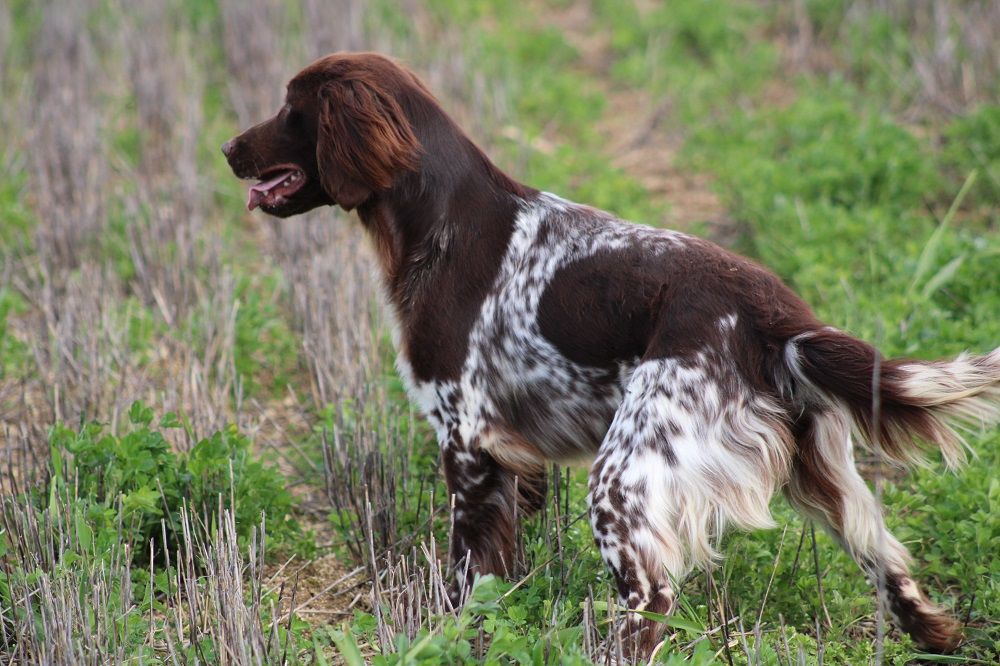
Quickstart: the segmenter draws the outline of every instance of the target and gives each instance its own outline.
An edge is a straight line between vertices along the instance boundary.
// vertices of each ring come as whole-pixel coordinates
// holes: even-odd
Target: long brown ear
[[[391,187],[398,172],[416,169],[420,146],[404,113],[395,99],[372,82],[354,79],[326,83],[319,91],[320,108],[317,153],[321,184],[331,198],[348,211],[362,203],[375,191]]]

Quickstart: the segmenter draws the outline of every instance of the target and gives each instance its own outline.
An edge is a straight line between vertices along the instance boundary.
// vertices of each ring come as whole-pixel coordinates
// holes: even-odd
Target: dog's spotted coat
[[[411,396],[435,428],[447,464],[463,482],[455,491],[455,522],[460,528],[467,519],[469,498],[503,507],[503,487],[482,492],[494,479],[479,466],[482,451],[529,479],[542,471],[546,461],[581,462],[595,457],[589,498],[594,535],[631,608],[645,609],[658,593],[671,597],[664,575],[655,575],[662,564],[670,577],[683,577],[691,564],[705,564],[716,555],[712,543],[728,521],[746,529],[771,526],[768,507],[777,479],[787,475],[791,445],[773,430],[781,418],[779,410],[765,398],[742,389],[736,401],[722,399],[730,391],[719,384],[737,317],[734,313],[718,319],[722,349],[698,353],[692,359],[623,360],[612,370],[584,366],[567,359],[541,332],[537,314],[543,295],[560,268],[600,253],[636,247],[666,263],[671,253],[699,243],[685,234],[621,222],[602,212],[543,193],[520,212],[494,288],[486,299],[470,335],[469,350],[458,381],[416,381],[404,353],[396,361]],[[521,422],[509,406],[527,402],[536,405],[530,423]],[[720,487],[717,470],[727,466],[729,483]],[[656,605],[660,613],[669,610],[670,603]],[[459,553],[467,553],[466,543],[458,542]]]
[[[454,502],[453,556],[461,590],[463,572],[509,574],[513,563],[517,516],[539,509],[545,498],[547,461],[590,463],[589,504],[594,537],[628,608],[668,613],[675,604],[671,581],[717,557],[716,544],[725,527],[756,528],[770,526],[769,500],[781,488],[795,507],[827,528],[870,577],[885,581],[883,601],[898,625],[930,649],[949,650],[961,639],[957,623],[928,600],[910,575],[907,551],[886,529],[879,506],[853,464],[853,436],[891,460],[907,463],[918,454],[921,441],[938,446],[952,464],[964,453],[953,422],[994,423],[1000,419],[1000,352],[933,363],[882,359],[870,345],[822,324],[776,276],[752,262],[693,236],[622,222],[600,211],[522,186],[498,170],[452,121],[412,73],[375,54],[339,54],[319,60],[294,77],[280,113],[223,146],[236,175],[263,180],[251,188],[248,206],[286,217],[323,204],[355,209],[378,249],[387,295],[397,319],[398,367],[411,396],[437,431],[447,483]],[[631,614],[641,653],[651,651],[664,627]]]

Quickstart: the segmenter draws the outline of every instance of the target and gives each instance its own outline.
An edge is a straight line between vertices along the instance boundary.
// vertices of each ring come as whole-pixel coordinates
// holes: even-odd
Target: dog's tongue
[[[248,211],[252,211],[268,198],[270,191],[278,186],[291,175],[291,171],[281,171],[271,179],[257,184],[250,187],[248,194],[247,207]]]

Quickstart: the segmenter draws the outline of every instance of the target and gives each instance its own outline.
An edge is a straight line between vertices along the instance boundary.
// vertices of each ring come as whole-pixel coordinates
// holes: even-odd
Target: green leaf
[[[517,605],[513,605],[508,608],[508,617],[513,621],[517,623],[523,622],[527,618],[528,612],[521,606]]]
[[[670,627],[687,631],[697,634],[701,634],[705,632],[705,627],[698,622],[680,617],[674,616],[667,618],[666,623]]]
[[[966,258],[967,254],[961,254],[953,259],[943,267],[932,277],[927,282],[922,290],[922,294],[925,299],[929,298],[952,279]]]
[[[151,424],[154,415],[152,408],[147,407],[140,401],[136,401],[132,403],[129,412],[129,418],[131,423],[147,427]]]
[[[344,624],[341,630],[331,631],[331,638],[347,666],[364,666],[364,662],[355,639]]]
[[[142,486],[134,491],[125,495],[123,502],[124,508],[129,511],[139,511],[145,513],[159,514],[160,510],[158,504],[160,497],[160,492],[147,486]]]
[[[175,412],[166,412],[161,418],[159,422],[159,428],[170,429],[180,428],[184,426]]]
[[[50,455],[51,457],[51,463],[53,472],[53,476],[61,478],[63,477],[63,456],[60,448],[56,446],[52,446]]]
[[[411,645],[407,652],[407,656],[414,658],[419,658],[424,650],[431,642],[434,637],[434,634],[428,633],[415,643]]]
[[[969,174],[952,203],[937,229],[933,233],[923,248],[918,260],[917,267],[908,291],[912,294],[930,269],[935,260],[945,232],[949,226],[958,208],[976,179],[977,171],[973,170]]]
[[[82,551],[87,552],[91,551],[93,544],[93,540],[94,534],[92,529],[81,512],[77,511],[75,518],[75,525],[76,537]]]
[[[990,662],[984,660],[956,655],[937,654],[929,653],[916,653],[911,655],[914,660],[921,662],[930,662],[952,664],[989,664]]]

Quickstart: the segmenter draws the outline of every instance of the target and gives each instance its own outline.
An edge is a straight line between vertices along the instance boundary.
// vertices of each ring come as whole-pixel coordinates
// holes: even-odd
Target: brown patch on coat
[[[621,250],[599,252],[558,270],[542,297],[538,317],[541,333],[569,359],[593,367],[614,368],[616,363],[637,358],[694,358],[700,351],[721,349],[724,341],[729,345],[727,360],[738,368],[741,379],[752,389],[775,394],[784,380],[784,345],[793,335],[821,327],[805,303],[773,274],[752,261],[699,238],[685,237],[684,241],[661,256],[638,245]],[[718,328],[721,318],[736,314],[735,330],[725,334]]]

